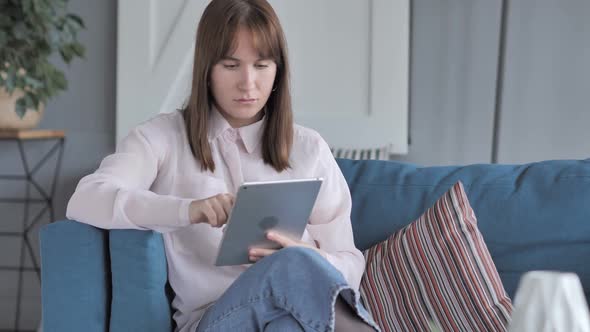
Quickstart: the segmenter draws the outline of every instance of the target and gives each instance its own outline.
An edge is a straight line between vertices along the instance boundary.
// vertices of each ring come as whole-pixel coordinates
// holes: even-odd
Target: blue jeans
[[[357,292],[350,288],[341,273],[325,260],[321,255],[310,249],[298,247],[282,249],[254,264],[235,281],[212,307],[207,310],[196,329],[197,332],[232,331],[334,331],[334,305],[338,295],[351,306],[360,318],[378,330],[370,315],[362,306]]]

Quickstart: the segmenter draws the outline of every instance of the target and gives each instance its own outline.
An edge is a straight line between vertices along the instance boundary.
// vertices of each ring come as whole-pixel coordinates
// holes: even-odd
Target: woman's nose
[[[251,68],[250,66],[246,66],[242,71],[241,73],[240,80],[238,87],[243,90],[249,90],[255,88],[256,76],[255,68]]]

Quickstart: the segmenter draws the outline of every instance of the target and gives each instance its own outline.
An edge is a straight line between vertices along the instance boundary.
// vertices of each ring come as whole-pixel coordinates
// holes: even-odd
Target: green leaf
[[[13,23],[10,17],[11,16],[6,15],[3,13],[1,13],[0,16],[0,27],[9,27],[13,25]]]
[[[31,97],[31,95],[27,93],[24,97],[22,97],[25,101],[25,105],[27,109],[30,109],[35,108],[36,105]]]
[[[12,29],[12,32],[15,38],[18,39],[25,40],[27,36],[27,29],[25,24],[23,23],[25,22],[19,22],[15,24]]]
[[[6,45],[8,40],[8,36],[6,32],[2,30],[0,30],[0,49],[2,49]]]
[[[26,112],[26,104],[25,99],[21,97],[21,98],[18,99],[15,106],[17,115],[22,119],[24,116]]]
[[[82,18],[77,15],[71,13],[66,15],[66,18],[78,25],[79,28],[86,28]]]
[[[25,79],[25,83],[29,86],[34,89],[38,89],[42,87],[43,85],[44,84],[40,81],[34,78],[30,77],[26,77]]]
[[[29,13],[33,12],[33,4],[31,0],[21,0],[23,10],[25,13]]]
[[[22,89],[26,86],[25,79],[25,78],[20,76],[16,76],[15,79],[15,87]]]
[[[60,41],[61,36],[58,30],[54,29],[50,29],[52,30],[48,31],[48,37],[47,41],[51,44],[54,45],[59,43]]]
[[[10,95],[15,88],[15,79],[14,75],[9,72],[7,78],[5,82],[6,88]]]
[[[65,89],[67,86],[67,82],[63,73],[59,71],[55,71],[55,78],[54,76],[55,87],[61,90]]]
[[[71,48],[74,54],[80,57],[84,57],[85,55],[85,47],[81,44],[79,42],[75,42],[71,44]]]
[[[67,22],[65,17],[60,17],[55,20],[54,25],[58,31],[63,32],[66,26],[66,22]]]
[[[67,63],[70,63],[73,57],[73,53],[70,47],[66,45],[60,48],[59,51],[61,55],[63,60]]]
[[[40,102],[40,101],[36,94],[31,92],[27,92],[27,94],[32,101],[33,107],[35,110],[39,110]]]

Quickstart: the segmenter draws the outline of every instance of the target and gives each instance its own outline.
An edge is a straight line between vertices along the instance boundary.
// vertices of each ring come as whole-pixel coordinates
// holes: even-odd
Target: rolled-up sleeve
[[[317,242],[319,246],[327,255],[327,260],[341,272],[351,287],[358,290],[364,270],[365,262],[363,254],[355,247],[350,216],[352,203],[348,185],[326,142],[322,139],[319,146],[318,160],[315,173],[324,180],[310,218],[310,223],[307,229],[313,239]]]

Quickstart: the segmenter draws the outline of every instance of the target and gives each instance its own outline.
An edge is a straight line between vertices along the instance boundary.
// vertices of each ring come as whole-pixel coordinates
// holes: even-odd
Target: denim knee
[[[222,330],[234,321],[249,321],[253,324],[263,325],[276,318],[277,313],[286,314],[294,319],[279,325],[297,323],[306,331],[315,330],[328,330],[333,319],[333,303],[341,290],[347,288],[347,283],[342,274],[316,251],[312,249],[303,247],[289,247],[280,250],[254,264],[239,277],[224,294],[220,300],[207,313],[200,326],[215,327]]]
[[[289,247],[284,248],[269,256],[259,262],[259,268],[261,268],[271,275],[275,276],[280,275],[286,279],[308,278],[325,277],[339,283],[346,283],[338,270],[318,252],[310,248],[300,247]]]
[[[295,246],[291,247],[283,248],[270,257],[275,256],[276,259],[291,261],[298,261],[300,260],[305,261],[309,261],[309,260],[313,261],[318,260],[318,262],[322,262],[322,257],[319,253],[314,250],[310,248]]]

